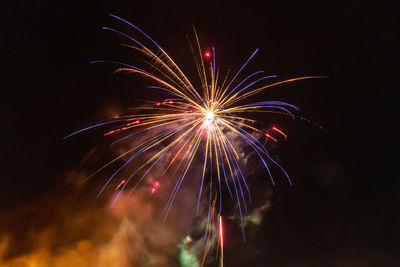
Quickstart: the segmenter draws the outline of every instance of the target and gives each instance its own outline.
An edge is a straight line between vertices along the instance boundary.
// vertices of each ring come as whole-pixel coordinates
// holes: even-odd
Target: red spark
[[[153,185],[153,187],[151,189],[151,194],[155,193],[156,191],[160,186],[159,182],[156,181]]]
[[[138,120],[135,121],[136,125],[137,124],[141,122]]]
[[[277,128],[278,127],[273,126],[272,129],[273,130],[279,133],[284,136],[285,140],[287,138],[286,134]]]
[[[171,100],[170,99],[169,104],[173,104],[173,101]]]
[[[115,190],[118,190],[124,183],[125,185],[126,180],[122,180],[120,184],[117,186]]]
[[[160,102],[157,102],[156,105],[159,106],[160,106]]]
[[[267,138],[271,138],[274,142],[277,142],[277,139],[274,138],[267,133],[267,135],[266,133]]]
[[[211,57],[211,53],[208,51],[207,50],[204,54],[204,55],[206,58],[210,58]]]

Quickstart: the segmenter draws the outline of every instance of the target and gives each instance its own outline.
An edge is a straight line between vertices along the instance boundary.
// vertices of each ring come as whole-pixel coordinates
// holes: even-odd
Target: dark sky
[[[266,93],[263,97],[283,100],[301,106],[301,115],[325,127],[326,132],[306,122],[282,120],[281,125],[289,135],[288,142],[276,149],[281,161],[294,180],[294,187],[283,184],[273,188],[272,207],[265,215],[260,229],[249,246],[229,246],[226,252],[227,266],[312,266],[395,266],[400,250],[398,243],[398,177],[395,158],[396,133],[392,125],[395,119],[394,96],[397,86],[393,77],[394,7],[390,0],[368,4],[363,1],[350,1],[340,4],[335,1],[322,1],[307,3],[300,1],[247,1],[240,4],[204,2],[186,3],[138,4],[133,1],[53,1],[51,2],[3,3],[2,13],[1,130],[2,155],[0,175],[1,196],[0,213],[1,231],[19,231],[7,229],[14,217],[8,220],[3,217],[32,203],[38,203],[58,197],[53,193],[70,194],[68,190],[62,191],[62,174],[79,164],[80,159],[102,136],[90,134],[73,141],[63,141],[62,137],[74,130],[104,119],[99,111],[114,107],[131,106],[136,98],[151,99],[155,95],[144,91],[145,83],[139,78],[112,74],[114,66],[88,64],[92,59],[118,59],[127,62],[134,59],[130,51],[119,46],[124,40],[116,35],[101,30],[102,26],[116,26],[127,29],[106,15],[112,13],[132,21],[152,36],[185,68],[192,71],[192,57],[188,48],[185,33],[192,33],[192,25],[197,27],[203,46],[216,46],[218,60],[225,66],[238,67],[256,47],[261,51],[249,69],[261,69],[284,78],[306,75],[324,75],[332,77],[326,80],[313,80],[276,88]],[[30,220],[21,216],[14,220]],[[279,123],[280,118],[274,118],[273,123]],[[256,244],[258,252],[251,253]],[[21,253],[17,248],[13,255]],[[235,253],[240,249],[243,255]],[[50,212],[47,219],[52,220]]]

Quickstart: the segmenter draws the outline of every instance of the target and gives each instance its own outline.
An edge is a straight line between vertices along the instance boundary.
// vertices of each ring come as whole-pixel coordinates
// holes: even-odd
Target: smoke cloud
[[[177,259],[179,239],[183,236],[186,228],[190,224],[190,219],[181,219],[177,222],[179,213],[173,211],[165,224],[163,224],[163,213],[158,201],[154,198],[150,200],[150,194],[147,187],[141,187],[130,196],[122,194],[114,206],[110,208],[111,197],[107,196],[102,199],[97,199],[79,182],[67,184],[67,192],[57,192],[33,204],[8,212],[0,222],[0,228],[2,233],[0,241],[0,266],[14,266],[18,267],[33,266],[53,266],[57,267],[70,266],[118,266],[122,267],[135,266],[174,266],[178,265]],[[81,181],[87,174],[72,171],[67,176],[67,181]]]

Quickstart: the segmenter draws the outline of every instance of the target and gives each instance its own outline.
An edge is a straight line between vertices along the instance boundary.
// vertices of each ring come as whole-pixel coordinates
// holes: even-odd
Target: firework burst
[[[201,86],[195,86],[167,53],[147,34],[131,23],[114,15],[110,16],[128,25],[145,39],[150,45],[146,46],[129,35],[112,28],[103,27],[103,29],[117,33],[128,39],[132,44],[125,45],[141,53],[150,70],[121,62],[100,60],[91,62],[110,62],[120,66],[115,72],[124,72],[142,75],[154,82],[147,90],[160,90],[170,96],[163,101],[147,101],[145,105],[136,108],[140,113],[123,116],[82,129],[67,136],[65,138],[96,127],[107,126],[106,136],[115,136],[112,146],[117,143],[125,144],[140,136],[142,141],[115,158],[92,174],[92,176],[109,166],[118,163],[120,158],[126,159],[108,179],[99,192],[98,196],[110,187],[117,191],[113,203],[117,200],[122,192],[132,193],[139,184],[162,159],[168,162],[163,171],[164,173],[169,170],[175,174],[176,181],[166,204],[165,213],[166,218],[178,192],[193,170],[195,165],[201,164],[201,171],[190,175],[190,179],[198,177],[199,188],[195,210],[196,216],[199,210],[201,199],[205,199],[208,203],[207,227],[206,234],[211,231],[208,225],[221,223],[223,192],[227,192],[236,203],[241,218],[251,200],[249,188],[240,158],[240,146],[247,148],[257,155],[272,183],[275,184],[270,168],[274,165],[280,169],[290,185],[292,183],[287,173],[269,154],[261,140],[266,135],[260,129],[260,124],[246,115],[257,112],[279,113],[294,116],[291,112],[299,109],[294,105],[279,101],[264,101],[249,103],[248,98],[272,87],[305,79],[324,77],[320,76],[301,77],[275,82],[276,75],[265,75],[263,71],[257,71],[246,75],[240,80],[246,66],[258,52],[257,48],[233,76],[221,74],[216,62],[216,54],[214,46],[203,52],[195,29],[194,32],[194,45],[190,46],[193,53]],[[111,182],[126,168],[139,158],[143,161],[115,188]],[[220,240],[222,250],[222,224],[219,224]],[[157,187],[152,188],[152,194],[156,191]],[[274,130],[285,136],[280,130]]]

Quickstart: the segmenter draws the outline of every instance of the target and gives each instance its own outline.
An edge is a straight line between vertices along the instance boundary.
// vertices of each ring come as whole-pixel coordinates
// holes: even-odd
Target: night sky
[[[253,71],[262,69],[283,79],[305,75],[326,75],[331,79],[301,81],[272,89],[262,94],[262,98],[286,101],[301,107],[299,114],[313,123],[276,116],[261,118],[267,128],[278,124],[287,134],[289,140],[271,149],[295,182],[291,188],[282,178],[276,187],[268,186],[270,181],[264,176],[257,177],[257,185],[264,183],[274,192],[269,197],[270,208],[262,214],[262,223],[250,229],[248,243],[244,244],[234,222],[228,223],[225,257],[225,266],[396,266],[400,264],[399,256],[398,176],[395,150],[396,140],[394,98],[399,83],[393,81],[394,6],[390,1],[381,1],[374,5],[359,1],[338,2],[268,1],[246,1],[241,4],[204,2],[185,3],[138,4],[133,1],[53,1],[3,4],[2,20],[1,139],[0,266],[20,266],[18,260],[29,262],[39,247],[45,246],[50,251],[47,257],[59,256],[65,248],[70,248],[88,232],[83,226],[88,222],[66,223],[105,206],[105,199],[96,199],[96,194],[105,180],[100,178],[82,187],[71,181],[85,169],[85,155],[103,139],[101,133],[94,131],[66,141],[61,138],[73,131],[109,118],[115,112],[137,104],[137,99],[154,100],[158,93],[144,88],[146,80],[137,76],[114,74],[115,66],[108,64],[88,64],[93,59],[116,59],[129,63],[138,61],[130,50],[119,45],[127,41],[115,34],[101,30],[101,26],[114,26],[121,30],[129,29],[108,16],[110,12],[135,23],[162,45],[187,73],[196,74],[185,33],[192,34],[192,25],[196,27],[203,47],[215,46],[221,67],[237,69],[256,47],[261,50],[248,69]],[[168,251],[167,258],[176,259],[155,266],[177,266],[177,244],[172,244],[176,250]],[[116,266],[151,266],[139,262],[122,264],[114,262]],[[91,223],[98,224],[103,222],[87,216]],[[43,240],[36,233],[51,233]],[[256,198],[264,193],[255,189]],[[93,232],[87,239],[94,243]]]

